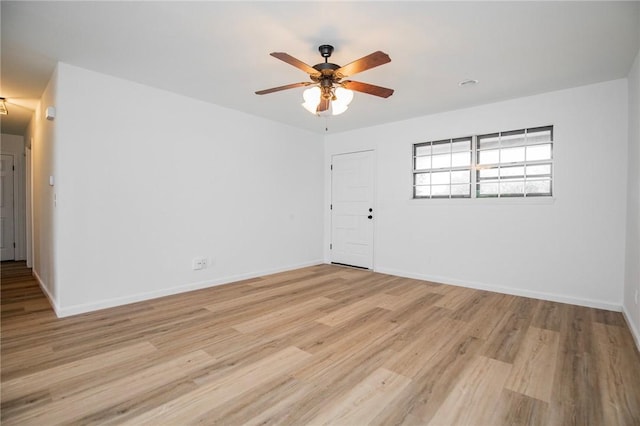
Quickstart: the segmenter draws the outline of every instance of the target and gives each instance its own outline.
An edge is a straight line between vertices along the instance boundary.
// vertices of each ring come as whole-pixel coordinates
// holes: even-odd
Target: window
[[[502,132],[469,137],[414,144],[413,155],[413,198],[491,198],[552,196],[552,160],[553,126],[542,127]]]
[[[461,138],[414,144],[414,198],[470,198],[471,189],[472,137]]]
[[[514,197],[551,196],[553,127],[545,127],[505,132],[477,136],[476,167],[477,197]]]

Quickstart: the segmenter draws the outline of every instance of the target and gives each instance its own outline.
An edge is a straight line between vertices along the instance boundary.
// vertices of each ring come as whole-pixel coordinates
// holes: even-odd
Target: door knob
[[[372,215],[368,215],[368,219],[372,219],[374,217]]]

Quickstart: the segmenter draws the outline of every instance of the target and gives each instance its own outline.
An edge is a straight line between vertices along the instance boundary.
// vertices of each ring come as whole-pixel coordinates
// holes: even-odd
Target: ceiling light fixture
[[[305,102],[301,104],[306,110],[315,115],[337,115],[341,114],[347,110],[350,103],[353,99],[353,91],[340,87],[327,86],[325,87],[315,86],[308,89],[303,92],[303,98]],[[328,102],[328,107],[322,110],[318,106],[323,102]]]
[[[284,52],[271,52],[272,56],[298,68],[304,71],[309,75],[311,82],[300,82],[254,92],[260,95],[301,87],[309,87],[303,93],[304,102],[300,105],[311,113],[318,116],[339,115],[346,111],[353,98],[355,91],[384,98],[387,98],[393,94],[393,89],[377,86],[371,84],[344,79],[352,75],[387,63],[391,61],[390,57],[382,51],[377,51],[341,67],[342,66],[327,62],[334,49],[332,45],[321,45],[318,49],[325,61],[312,67]]]
[[[4,97],[0,97],[0,115],[8,115],[8,111],[6,105],[6,100]]]

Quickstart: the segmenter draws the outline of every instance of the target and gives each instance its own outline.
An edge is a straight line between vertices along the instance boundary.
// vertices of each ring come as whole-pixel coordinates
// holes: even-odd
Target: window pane
[[[542,165],[527,165],[526,170],[527,176],[548,175],[552,174],[551,173],[551,165],[549,164],[546,164]]]
[[[545,128],[529,129],[527,131],[527,142],[530,144],[545,142],[552,142],[552,127],[543,127]]]
[[[449,153],[451,148],[451,145],[449,140],[445,140],[447,141],[441,141],[433,142],[432,147],[432,154],[436,154]]]
[[[482,169],[478,170],[478,179],[480,180],[484,179],[497,178],[499,175],[499,168],[488,168],[486,169]]]
[[[466,184],[462,185],[451,185],[451,196],[454,197],[469,197],[470,195],[470,186],[469,184]]]
[[[498,194],[498,184],[497,182],[495,183],[482,183],[478,184],[478,191],[479,195],[484,196],[493,196]]]
[[[506,181],[504,180],[500,182],[500,195],[524,195],[524,181]]]
[[[525,188],[527,195],[533,195],[537,194],[544,195],[551,195],[551,180],[528,180],[526,183]]]
[[[429,185],[430,183],[430,174],[428,173],[417,173],[419,174],[415,174],[415,185]]]
[[[431,192],[430,190],[431,186],[415,186],[414,193],[416,197],[429,197]]]
[[[451,183],[470,183],[470,171],[466,170],[461,170],[463,171],[452,171],[451,174]]]
[[[452,154],[452,167],[470,166],[471,164],[471,152],[469,151],[467,152],[460,152]]]
[[[503,163],[522,162],[525,158],[525,147],[519,147],[517,148],[510,148],[501,150],[500,158],[500,162]]]
[[[478,149],[484,149],[497,148],[499,145],[499,136],[496,132],[496,134],[492,134],[488,135],[478,136]]]
[[[525,144],[525,135],[524,130],[515,131],[507,132],[502,133],[500,143],[501,141],[501,147],[506,148],[504,147],[520,146]]]
[[[415,150],[415,154],[416,156],[429,155],[431,154],[431,148],[430,144],[426,145],[416,145]]]
[[[449,195],[449,185],[434,185],[432,186],[431,187],[431,192],[432,197],[441,197],[445,196],[448,197]]]
[[[416,157],[415,162],[415,169],[418,170],[430,169],[431,167],[431,159],[430,155],[425,157]]]
[[[471,139],[465,138],[463,139],[458,139],[454,140],[451,146],[451,148],[452,152],[471,151]]]
[[[448,171],[444,172],[440,172],[432,173],[431,176],[431,183],[435,185],[442,184],[449,184],[450,182],[450,173],[451,172]]]
[[[499,161],[499,150],[495,149],[497,150],[480,151],[479,154],[479,158],[478,163],[481,164],[497,164]]]
[[[546,160],[551,158],[551,144],[542,144],[544,145],[527,146],[527,161]]]
[[[514,167],[504,167],[500,168],[500,176],[503,177],[512,177],[516,176],[524,178],[524,166],[516,166]]]
[[[432,168],[446,168],[450,167],[451,163],[451,154],[443,154],[441,155],[435,155],[431,157],[432,159]]]

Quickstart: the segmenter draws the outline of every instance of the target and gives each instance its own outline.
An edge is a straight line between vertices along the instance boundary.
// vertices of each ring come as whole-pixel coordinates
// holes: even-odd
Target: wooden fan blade
[[[381,51],[377,51],[373,53],[350,63],[336,70],[335,73],[338,78],[344,78],[369,69],[382,65],[391,61],[390,57],[385,53]]]
[[[295,83],[283,86],[276,87],[268,89],[257,91],[256,90],[255,94],[262,95],[280,91],[299,87],[307,86],[313,84],[312,82],[302,82],[298,83]]]
[[[329,99],[325,99],[324,97],[321,97],[320,103],[318,105],[317,109],[317,113],[319,113],[325,111],[329,109],[329,105],[330,103]]]
[[[393,94],[395,90],[387,88],[366,83],[348,80],[341,83],[347,89],[369,94],[372,95],[387,98]]]
[[[294,66],[311,75],[319,75],[320,73],[315,69],[309,65],[297,59],[286,53],[282,52],[272,52],[270,55],[287,63]]]

